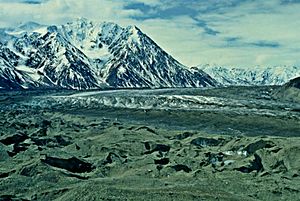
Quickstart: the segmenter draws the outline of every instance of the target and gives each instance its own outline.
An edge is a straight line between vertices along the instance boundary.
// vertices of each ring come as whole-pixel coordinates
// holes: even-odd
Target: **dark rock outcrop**
[[[82,173],[91,172],[94,168],[92,164],[88,163],[78,159],[79,158],[74,157],[67,159],[52,157],[46,156],[46,158],[45,159],[41,159],[41,161],[51,166],[53,166],[59,168],[64,169],[71,172],[76,173]]]
[[[169,152],[171,148],[169,145],[159,144],[155,144],[152,150],[144,152],[146,153],[144,154],[150,154],[154,152]]]
[[[221,142],[222,144],[224,140],[223,139],[219,139],[209,138],[198,137],[198,138],[192,140],[191,143],[193,145],[202,147],[213,146],[217,146],[221,144]]]
[[[176,171],[183,171],[187,173],[191,172],[192,170],[192,169],[185,165],[181,164],[178,164],[171,167]]]
[[[249,146],[246,146],[244,150],[247,151],[248,154],[252,154],[256,152],[258,150],[265,148],[271,148],[275,146],[275,144],[273,142],[269,141],[260,140],[258,141],[257,141],[248,145]]]
[[[169,158],[161,158],[163,159],[159,159],[155,160],[157,159],[154,160],[154,164],[159,165],[166,165],[170,162]]]
[[[22,133],[19,133],[15,134],[11,136],[1,139],[0,140],[1,143],[5,145],[18,144],[26,140],[27,138],[28,140],[28,136],[26,134]]]
[[[257,171],[258,172],[263,171],[263,166],[261,157],[257,154],[254,154],[254,160],[250,162],[251,163],[247,166],[244,166],[237,168],[234,169],[243,173],[249,173],[253,171]]]

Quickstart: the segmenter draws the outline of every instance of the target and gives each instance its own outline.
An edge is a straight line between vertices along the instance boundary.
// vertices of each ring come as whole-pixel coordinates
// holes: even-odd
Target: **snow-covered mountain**
[[[73,22],[58,26],[45,26],[30,22],[16,28],[2,29],[0,31],[1,40],[0,59],[0,87],[7,89],[24,88],[47,87],[53,88],[54,87],[76,89],[87,89],[100,88],[104,86],[109,86],[115,88],[150,88],[173,87],[196,87],[215,86],[219,84],[207,74],[198,69],[190,69],[181,64],[163,50],[152,40],[139,29],[134,26],[129,26],[125,28],[113,23],[96,23],[81,18]]]
[[[300,66],[286,66],[264,67],[243,68],[229,67],[223,67],[215,65],[200,65],[196,67],[202,70],[207,73],[213,78],[223,85],[227,86],[234,85],[247,85],[245,86],[252,85],[282,85],[292,79],[300,76]]]
[[[17,89],[33,87],[37,86],[37,84],[33,82],[27,74],[23,72],[18,70],[16,67],[20,58],[20,57],[13,52],[8,48],[1,43],[0,44],[0,89],[3,88],[8,89],[12,88]]]

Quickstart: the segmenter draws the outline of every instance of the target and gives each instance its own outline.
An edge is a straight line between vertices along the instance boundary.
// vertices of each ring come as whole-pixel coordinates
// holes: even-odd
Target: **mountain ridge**
[[[238,67],[231,67],[216,65],[200,65],[194,68],[200,69],[209,74],[213,78],[223,85],[226,86],[236,85],[238,86],[242,85],[244,86],[263,85],[261,86],[270,85],[282,85],[288,82],[292,79],[300,76],[300,66],[285,66],[263,67],[244,68]]]
[[[108,86],[114,88],[154,88],[177,87],[197,87],[216,86],[219,84],[207,74],[200,70],[192,70],[181,64],[162,49],[150,38],[135,26],[129,26],[124,28],[114,23],[108,22],[97,23],[81,18],[72,22],[58,26],[43,26],[32,22],[24,25],[25,29],[21,30],[20,26],[15,29],[1,29],[0,34],[9,36],[14,39],[7,40],[4,46],[11,52],[19,57],[11,60],[14,64],[8,68],[14,72],[23,72],[19,75],[24,82],[11,81],[16,84],[7,86],[4,79],[0,83],[0,87],[10,89],[21,88],[34,88],[38,87],[55,88],[80,89],[95,89]],[[0,66],[1,70],[8,67],[4,62]],[[27,86],[26,83],[33,83]]]

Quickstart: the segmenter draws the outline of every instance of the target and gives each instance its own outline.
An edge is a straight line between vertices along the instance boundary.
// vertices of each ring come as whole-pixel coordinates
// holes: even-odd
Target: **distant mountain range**
[[[300,76],[300,67],[290,66],[278,67],[234,68],[212,65],[201,65],[190,68],[184,66],[163,50],[150,38],[135,26],[121,27],[116,24],[107,22],[99,23],[92,22],[84,18],[59,26],[44,26],[31,21],[14,28],[0,28],[0,89],[18,89],[49,88],[83,89],[116,88],[154,88],[177,87],[207,87],[237,85],[281,85],[296,77]]]
[[[205,71],[207,73],[218,82],[224,86],[237,85],[249,86],[254,85],[282,85],[286,83],[292,79],[300,76],[300,66],[286,66],[264,67],[243,68],[235,67],[227,67],[215,65],[200,65],[195,68]]]
[[[112,23],[95,23],[81,18],[73,22],[58,26],[45,26],[32,22],[27,23],[15,28],[4,28],[0,29],[0,89],[54,88],[81,89],[95,89],[104,87],[119,88],[151,88],[174,87],[195,87],[218,86],[218,83],[207,74],[201,70],[197,69],[191,69],[181,64],[163,50],[152,40],[138,28],[134,26],[130,26],[123,28],[116,24]]]

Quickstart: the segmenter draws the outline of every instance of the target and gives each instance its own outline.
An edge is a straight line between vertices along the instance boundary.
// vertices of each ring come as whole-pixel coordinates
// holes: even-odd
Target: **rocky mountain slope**
[[[24,89],[30,86],[36,86],[34,82],[31,80],[29,76],[16,68],[15,67],[18,63],[18,59],[19,61],[20,57],[6,47],[1,43],[0,44],[0,89],[3,88],[14,88],[19,89],[22,85]]]
[[[217,82],[201,70],[196,69],[192,70],[181,64],[163,50],[152,40],[139,29],[134,26],[130,26],[123,28],[116,24],[112,23],[95,23],[82,18],[75,21],[61,26],[44,26],[31,22],[15,28],[0,30],[1,40],[0,59],[0,87],[6,89],[34,88],[38,87],[80,89],[92,89],[107,86],[115,88],[151,88],[174,87],[195,87],[216,86]],[[4,55],[14,55],[9,57]]]
[[[196,68],[203,70],[216,80],[223,85],[227,86],[232,85],[242,85],[246,86],[253,85],[282,85],[294,78],[300,76],[300,66],[287,66],[265,67],[243,68],[224,67],[213,65],[201,65]]]
[[[282,100],[295,102],[300,103],[300,77],[298,77],[290,81],[275,91],[273,92],[273,96],[278,99]]]

